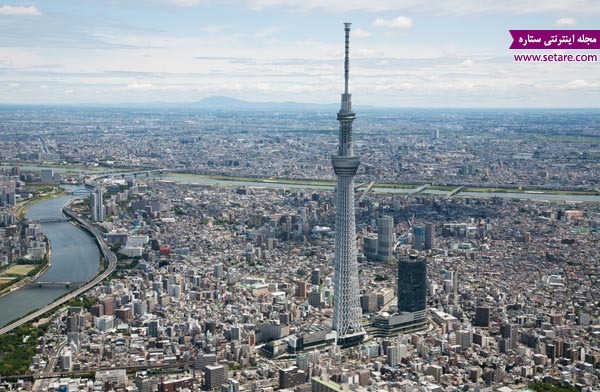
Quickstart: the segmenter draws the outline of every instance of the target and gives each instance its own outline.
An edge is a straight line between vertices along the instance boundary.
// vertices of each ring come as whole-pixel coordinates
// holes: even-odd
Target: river
[[[41,229],[51,242],[51,267],[38,280],[43,281],[70,282],[85,282],[91,279],[98,273],[100,256],[98,248],[92,237],[86,232],[68,222],[41,223]],[[74,288],[68,289],[63,286],[26,286],[0,298],[0,326],[3,326],[16,319],[51,302]],[[31,205],[27,210],[26,217],[34,220],[46,218],[60,218],[62,206],[71,200],[82,196],[65,195]]]
[[[241,186],[275,188],[304,189],[329,190],[333,190],[334,186],[330,185],[288,184],[275,182],[240,181],[210,178],[199,176],[168,174],[167,175],[159,176],[162,180],[180,183],[208,185],[233,186]],[[460,192],[456,196],[466,197],[487,198],[497,197],[504,199],[519,199],[545,201],[586,202],[600,202],[600,195],[574,195],[543,193],[511,192],[500,192],[496,193],[480,192]],[[408,194],[412,192],[416,189],[378,187],[374,186],[372,191],[377,193]],[[441,196],[446,195],[448,191],[437,190],[433,189],[425,189],[420,193],[430,195]]]

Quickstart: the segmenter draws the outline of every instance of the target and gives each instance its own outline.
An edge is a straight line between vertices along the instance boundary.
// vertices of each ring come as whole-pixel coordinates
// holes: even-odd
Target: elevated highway
[[[94,237],[104,257],[109,263],[107,269],[102,272],[93,279],[83,285],[79,288],[73,291],[45,306],[1,328],[0,329],[0,334],[6,333],[37,318],[45,313],[54,309],[84,293],[105,279],[115,270],[117,263],[117,257],[110,249],[98,229],[86,220],[80,217],[73,211],[65,206],[63,213],[66,217],[78,222],[81,227],[91,233]]]

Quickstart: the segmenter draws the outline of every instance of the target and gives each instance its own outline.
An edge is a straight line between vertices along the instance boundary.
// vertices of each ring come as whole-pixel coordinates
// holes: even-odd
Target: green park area
[[[37,267],[39,265],[33,264],[16,264],[18,265],[14,265],[7,269],[4,273],[7,275],[15,275],[22,276],[26,275]]]
[[[6,334],[0,335],[0,373],[3,377],[14,375],[24,374],[28,373],[28,369],[31,364],[31,359],[35,353],[35,349],[37,342],[37,338],[43,335],[47,329],[47,324],[37,327],[33,327],[31,323],[27,323]]]
[[[47,267],[49,262],[47,257],[45,257],[40,261],[34,262],[32,261],[20,260],[7,266],[4,270],[0,271],[0,290],[2,294],[8,291],[14,285],[27,277],[33,277],[45,268]]]

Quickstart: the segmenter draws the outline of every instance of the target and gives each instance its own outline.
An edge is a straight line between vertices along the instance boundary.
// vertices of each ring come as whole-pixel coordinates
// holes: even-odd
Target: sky
[[[160,102],[194,102],[213,95],[223,95],[251,101],[289,101],[319,103],[337,103],[343,88],[344,22],[352,22],[350,49],[350,87],[354,104],[390,107],[508,107],[512,108],[559,107],[597,107],[600,100],[600,62],[578,63],[526,63],[514,61],[513,54],[548,53],[600,54],[600,51],[517,51],[508,49],[512,41],[508,29],[595,29],[600,15],[600,0],[201,0],[49,0],[4,2],[0,0],[0,104],[110,104]]]

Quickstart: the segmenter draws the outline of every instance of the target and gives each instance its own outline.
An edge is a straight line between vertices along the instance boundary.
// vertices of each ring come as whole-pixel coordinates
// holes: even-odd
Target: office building
[[[311,273],[311,284],[316,285],[320,285],[321,276],[320,271],[320,269],[313,269]]]
[[[148,324],[148,335],[156,338],[160,336],[160,321],[158,320],[150,320]]]
[[[482,327],[486,328],[490,326],[490,316],[491,308],[487,306],[479,306],[481,307],[476,307],[475,312],[474,326]]]
[[[50,183],[54,182],[54,174],[53,169],[42,169],[40,173],[40,181],[43,183]]]
[[[204,388],[207,390],[211,390],[222,387],[220,386],[225,383],[227,378],[227,367],[221,365],[216,364],[212,365],[205,365],[205,381]]]
[[[296,293],[296,297],[302,298],[306,298],[307,296],[307,282],[305,281],[299,281],[298,283],[297,281]]]
[[[378,257],[377,252],[378,243],[378,239],[376,235],[372,234],[364,237],[363,240],[363,253],[367,260],[372,261],[377,261]]]
[[[424,311],[426,306],[426,257],[405,256],[398,259],[398,299],[397,306],[399,312],[413,312]]]
[[[515,349],[518,338],[518,324],[506,323],[501,325],[500,329],[501,335],[506,341],[506,350]]]
[[[413,249],[421,251],[422,250],[424,250],[425,240],[425,231],[423,227],[413,227]]]
[[[430,250],[434,248],[435,246],[435,227],[433,224],[429,223],[425,226],[424,248],[424,250]]]
[[[103,188],[96,188],[93,193],[90,194],[90,214],[93,221],[101,222],[105,220],[105,208],[103,204]]]
[[[399,258],[398,263],[398,282],[397,305],[397,312],[393,314],[382,312],[376,316],[372,325],[372,335],[378,337],[390,336],[405,333],[409,333],[425,329],[428,324],[425,314],[426,304],[426,258],[422,256],[404,256]]]
[[[368,261],[388,262],[393,260],[394,258],[393,252],[395,243],[394,224],[393,217],[389,216],[383,216],[377,219],[377,235],[371,234],[363,238],[363,252]]]
[[[292,388],[299,385],[303,384],[307,382],[307,374],[305,371],[301,370],[294,366],[284,369],[279,369],[279,388],[282,389]]]
[[[383,216],[378,219],[378,232],[377,251],[378,261],[384,262],[388,262],[393,260],[394,235],[394,224],[393,217],[389,216]]]

